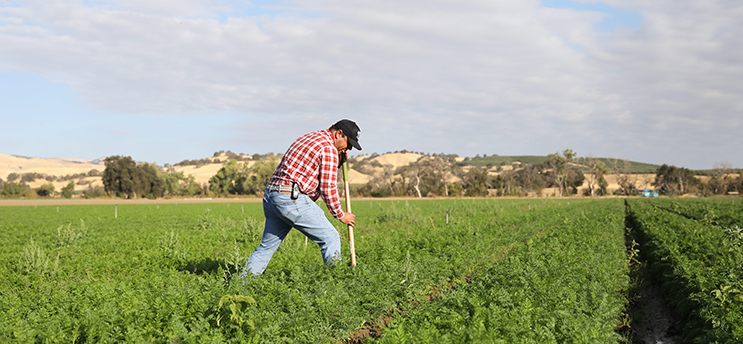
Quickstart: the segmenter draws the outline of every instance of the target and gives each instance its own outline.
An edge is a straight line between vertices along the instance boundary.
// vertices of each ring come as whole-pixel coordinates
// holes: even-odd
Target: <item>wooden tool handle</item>
[[[345,192],[346,208],[346,212],[352,213],[351,206],[350,193],[350,189],[348,179],[348,163],[344,160],[342,166],[343,175]],[[351,262],[352,267],[356,267],[356,262],[355,249],[353,225],[348,225],[349,242],[350,246]]]

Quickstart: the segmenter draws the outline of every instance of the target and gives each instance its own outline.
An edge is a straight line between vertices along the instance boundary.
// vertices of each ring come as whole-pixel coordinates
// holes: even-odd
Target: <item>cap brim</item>
[[[354,148],[358,150],[362,150],[362,149],[358,142],[354,140],[349,137],[348,136],[348,140]]]

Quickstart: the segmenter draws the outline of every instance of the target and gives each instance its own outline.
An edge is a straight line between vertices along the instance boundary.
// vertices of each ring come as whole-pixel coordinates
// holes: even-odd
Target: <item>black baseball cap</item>
[[[342,130],[347,137],[351,145],[358,150],[362,150],[362,149],[358,142],[358,138],[360,130],[357,124],[350,120],[346,119],[342,119],[333,125],[336,129]]]

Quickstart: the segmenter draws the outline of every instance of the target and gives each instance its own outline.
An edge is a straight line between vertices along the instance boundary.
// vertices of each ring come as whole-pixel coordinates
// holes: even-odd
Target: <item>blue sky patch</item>
[[[281,16],[291,16],[303,18],[318,17],[321,15],[315,13],[305,12],[299,7],[289,1],[275,0],[253,0],[249,2],[237,1],[225,1],[224,3],[233,10],[219,14],[219,21],[223,22],[230,18],[240,18],[266,16],[274,17]]]
[[[642,17],[639,11],[631,11],[615,8],[603,3],[586,3],[568,0],[542,0],[543,6],[548,8],[567,9],[571,9],[579,11],[588,11],[601,12],[608,15],[595,25],[595,28],[602,32],[610,32],[615,30],[620,27],[625,27],[631,29],[639,29],[642,24]]]
[[[266,0],[254,0],[249,2],[244,2],[236,1],[228,2],[228,5],[232,8],[232,12],[224,14],[220,19],[224,19],[234,17],[243,17],[268,16],[274,17],[285,13],[286,5],[285,5],[278,1]]]
[[[199,156],[210,156],[214,152],[224,148],[221,136],[212,134],[223,132],[234,123],[249,120],[247,115],[235,113],[181,114],[176,117],[165,115],[120,113],[97,109],[79,100],[72,87],[62,81],[55,81],[45,77],[17,71],[0,71],[0,118],[5,126],[16,129],[5,131],[0,140],[0,154],[11,154],[43,158],[60,157],[64,158],[95,159],[113,155],[131,156],[136,160],[154,161],[160,164],[173,163]],[[167,128],[167,135],[163,135],[163,128]]]

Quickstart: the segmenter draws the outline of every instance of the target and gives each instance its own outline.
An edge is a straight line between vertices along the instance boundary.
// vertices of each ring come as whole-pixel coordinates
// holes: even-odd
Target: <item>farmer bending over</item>
[[[240,277],[245,278],[249,272],[257,276],[264,272],[272,256],[291,229],[295,228],[319,245],[325,264],[332,264],[341,261],[341,247],[340,236],[335,228],[328,220],[323,211],[315,202],[321,195],[331,214],[345,224],[355,225],[355,215],[342,211],[337,183],[337,170],[339,166],[339,154],[344,154],[353,147],[361,150],[358,140],[359,127],[352,121],[344,119],[339,121],[328,129],[305,134],[292,143],[271,178],[264,193],[263,204],[265,219],[265,227],[261,242],[251,255]]]

